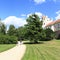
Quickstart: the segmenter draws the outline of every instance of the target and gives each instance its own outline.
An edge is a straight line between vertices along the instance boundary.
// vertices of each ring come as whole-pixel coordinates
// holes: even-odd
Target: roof
[[[54,24],[54,21],[51,22],[46,25],[46,27],[50,26]]]
[[[60,19],[53,21],[47,24],[46,27],[53,25],[57,23],[60,23]]]
[[[60,23],[60,19],[59,19],[55,21],[55,25],[57,23]]]

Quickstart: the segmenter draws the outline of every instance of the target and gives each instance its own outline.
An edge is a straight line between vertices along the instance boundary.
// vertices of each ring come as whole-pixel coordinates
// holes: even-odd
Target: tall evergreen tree
[[[27,21],[26,27],[27,29],[27,36],[29,40],[34,42],[37,43],[38,41],[38,39],[39,41],[41,36],[42,38],[42,34],[41,34],[43,29],[42,28],[42,21],[39,20],[41,19],[37,16],[39,15],[33,14],[29,16],[26,21]]]

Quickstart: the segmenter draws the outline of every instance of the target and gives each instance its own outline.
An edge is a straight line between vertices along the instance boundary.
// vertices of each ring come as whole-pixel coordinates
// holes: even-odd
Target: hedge
[[[0,44],[16,44],[17,42],[17,37],[13,36],[4,35],[0,35]]]

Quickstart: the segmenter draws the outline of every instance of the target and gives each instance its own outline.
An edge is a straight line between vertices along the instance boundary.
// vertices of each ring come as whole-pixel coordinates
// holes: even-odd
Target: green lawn
[[[52,41],[48,41],[41,44],[26,44],[27,47],[26,52],[23,58],[21,59],[24,60],[60,60],[60,40],[54,40]]]
[[[0,44],[0,52],[6,51],[7,50],[15,46],[17,44]]]

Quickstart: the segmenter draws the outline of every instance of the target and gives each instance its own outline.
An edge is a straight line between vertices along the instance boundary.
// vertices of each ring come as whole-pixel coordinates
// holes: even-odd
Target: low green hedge
[[[0,44],[16,44],[17,42],[17,37],[13,36],[4,35],[0,35]]]

